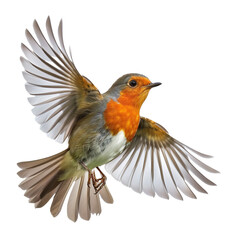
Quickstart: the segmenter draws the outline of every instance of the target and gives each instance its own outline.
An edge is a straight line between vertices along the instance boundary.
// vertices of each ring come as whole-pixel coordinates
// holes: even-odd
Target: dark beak
[[[151,83],[145,87],[150,88],[156,87],[162,84],[163,83],[157,82],[155,83]]]

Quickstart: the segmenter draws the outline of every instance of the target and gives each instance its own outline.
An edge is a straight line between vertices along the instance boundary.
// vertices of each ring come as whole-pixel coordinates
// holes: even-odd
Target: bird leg
[[[88,180],[87,185],[90,189],[91,184],[91,180],[92,180],[92,184],[95,190],[95,194],[96,194],[103,188],[106,183],[106,180],[107,178],[99,168],[100,167],[96,167],[100,174],[101,174],[101,178],[97,178],[95,174],[95,171],[91,171],[85,164],[81,162],[82,163],[80,163],[85,170],[88,171]]]
[[[96,194],[103,188],[106,183],[107,178],[99,168],[98,166],[97,169],[101,175],[101,176],[102,177],[97,179],[95,173],[95,171],[93,171],[93,185],[95,189],[95,194]]]

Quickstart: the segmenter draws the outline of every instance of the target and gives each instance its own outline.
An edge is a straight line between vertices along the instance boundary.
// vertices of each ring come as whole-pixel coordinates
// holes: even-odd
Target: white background
[[[0,185],[1,191],[0,218],[1,222],[0,239],[7,239],[169,239],[240,239],[239,226],[240,202],[239,174],[240,160],[239,148],[240,142],[239,116],[240,90],[240,10],[239,1],[170,1],[70,1],[32,1],[2,1],[0,8],[0,20],[1,102],[1,164]],[[113,205],[103,204],[101,216],[93,216],[89,222],[80,219],[75,223],[68,221],[65,204],[60,215],[55,218],[51,216],[48,205],[41,209],[35,209],[23,195],[24,193],[18,186],[21,180],[17,175],[17,162],[45,157],[63,150],[66,146],[53,141],[40,131],[32,113],[30,104],[26,100],[28,95],[24,88],[24,80],[21,74],[22,68],[19,59],[21,54],[20,43],[26,41],[24,34],[25,28],[32,29],[32,22],[36,18],[42,27],[50,14],[55,30],[59,20],[63,18],[65,43],[71,46],[75,63],[81,73],[91,79],[101,92],[106,91],[117,78],[126,73],[137,72],[146,75],[153,81],[161,81],[163,85],[152,90],[140,113],[158,122],[168,129],[171,135],[183,142],[203,152],[214,155],[213,159],[208,160],[209,165],[219,170],[221,174],[206,174],[219,186],[213,187],[203,185],[210,194],[206,195],[197,193],[198,200],[186,199],[179,201],[172,198],[168,201],[157,197],[153,198],[135,193],[108,175],[108,184],[115,201]]]

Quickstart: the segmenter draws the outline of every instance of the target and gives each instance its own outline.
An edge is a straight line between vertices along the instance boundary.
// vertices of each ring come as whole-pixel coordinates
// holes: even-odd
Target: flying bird
[[[108,172],[115,178],[138,193],[143,192],[148,195],[153,196],[157,195],[168,200],[170,194],[174,198],[182,200],[182,193],[191,198],[197,198],[191,188],[192,187],[199,192],[206,193],[202,186],[195,180],[199,179],[209,185],[216,185],[198,170],[199,167],[209,172],[218,173],[197,158],[210,158],[211,156],[198,152],[170,136],[167,130],[159,124],[147,118],[140,116],[140,110],[151,89],[162,84],[158,82],[152,83],[145,75],[132,73],[124,75],[114,82],[106,93],[101,94],[89,79],[78,72],[70,54],[66,50],[63,39],[62,20],[60,21],[58,29],[58,39],[53,32],[51,22],[48,16],[46,23],[47,40],[35,19],[33,26],[35,37],[26,29],[26,37],[30,48],[22,43],[21,48],[26,58],[21,57],[21,62],[25,70],[23,76],[27,82],[26,89],[31,96],[28,100],[33,107],[32,111],[36,117],[36,121],[41,125],[41,129],[51,138],[61,142],[68,140],[68,148],[58,154],[45,158],[33,161],[21,162],[17,164],[21,169],[17,174],[22,178],[26,178],[18,185],[25,191],[25,196],[38,208],[43,207],[52,197],[51,212],[53,216],[57,216],[60,212],[65,199],[70,189],[67,211],[68,217],[73,221],[78,220],[78,215],[85,220],[89,220],[92,214],[101,214],[100,198],[109,204],[114,202],[106,183],[106,177],[99,167],[105,165]]]

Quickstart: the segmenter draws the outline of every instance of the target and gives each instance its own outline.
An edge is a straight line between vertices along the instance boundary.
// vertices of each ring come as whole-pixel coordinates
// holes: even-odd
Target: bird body
[[[34,161],[17,163],[22,170],[18,172],[19,176],[26,179],[19,184],[22,189],[26,190],[25,194],[36,207],[42,207],[53,197],[51,212],[54,217],[58,215],[69,190],[73,186],[68,203],[68,217],[75,222],[79,216],[88,221],[93,213],[101,214],[100,196],[106,203],[113,203],[112,197],[106,185],[106,177],[98,167],[106,164],[106,169],[117,179],[137,192],[143,192],[152,196],[156,194],[164,198],[169,198],[169,194],[175,198],[182,199],[180,191],[191,198],[197,198],[187,183],[200,192],[207,193],[192,176],[190,172],[205,183],[211,185],[215,185],[197,169],[194,164],[210,172],[218,172],[197,159],[197,157],[207,158],[211,157],[201,153],[181,143],[169,135],[165,128],[151,120],[140,116],[140,109],[152,88],[160,85],[160,83],[153,83],[144,75],[133,73],[124,75],[117,80],[106,93],[101,94],[89,79],[79,74],[72,60],[67,53],[64,44],[62,34],[62,20],[58,29],[59,43],[58,45],[53,32],[49,17],[45,23],[49,40],[48,42],[35,20],[33,26],[38,42],[27,29],[26,36],[33,51],[22,44],[22,49],[28,60],[22,57],[21,61],[25,69],[23,75],[27,82],[26,89],[33,96],[28,101],[34,106],[33,112],[36,116],[36,121],[41,124],[41,128],[48,136],[61,142],[67,139],[69,144],[67,149],[55,155]],[[100,178],[96,176],[95,169],[99,170]]]
[[[139,125],[140,117],[140,108],[146,97],[150,88],[145,89],[144,86],[148,86],[151,82],[146,77],[139,74],[127,74],[122,77],[104,94],[102,99],[88,107],[88,111],[87,115],[77,122],[76,126],[73,130],[69,140],[69,150],[75,161],[84,163],[88,169],[92,169],[98,166],[108,163],[121,153],[128,143],[132,140],[136,133]],[[137,81],[138,85],[134,92],[128,90],[128,86],[126,89],[126,83],[132,80]],[[141,96],[140,90],[142,87],[145,95]]]
[[[151,83],[146,77],[134,74],[127,74],[122,77],[120,83],[112,87],[107,93],[103,94],[103,98],[95,103],[88,107],[86,116],[80,118],[74,128],[69,139],[69,150],[71,155],[76,162],[84,163],[87,168],[92,169],[98,166],[100,166],[109,162],[122,152],[125,147],[134,137],[139,125],[140,117],[140,108],[145,98],[141,98],[137,104],[136,98],[130,94],[129,94],[127,90],[121,90],[122,86],[120,85],[126,86],[125,82],[128,82],[134,79],[139,82],[139,88],[141,87],[140,82],[145,82],[146,86]],[[117,94],[112,95],[112,91]]]

